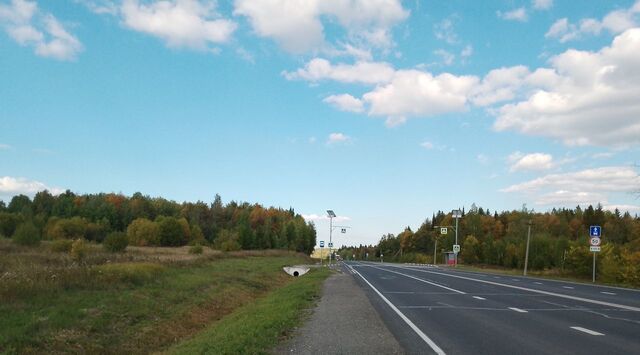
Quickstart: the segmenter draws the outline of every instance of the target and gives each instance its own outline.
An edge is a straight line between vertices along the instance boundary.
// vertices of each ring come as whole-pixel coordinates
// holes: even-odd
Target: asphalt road
[[[533,278],[458,271],[447,268],[417,267],[395,264],[346,262],[342,265],[357,280],[388,327],[407,353],[492,354],[640,354],[640,290],[636,290]]]

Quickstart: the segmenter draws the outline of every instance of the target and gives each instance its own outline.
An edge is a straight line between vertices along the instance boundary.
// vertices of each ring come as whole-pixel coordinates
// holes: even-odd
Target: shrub
[[[238,233],[234,231],[225,230],[220,231],[220,232],[214,243],[214,247],[219,250],[224,251],[233,251],[240,250],[241,248],[239,241]]]
[[[118,252],[124,252],[128,244],[128,239],[126,234],[122,232],[112,232],[104,239],[103,246],[105,250],[113,253]]]
[[[166,217],[162,216],[157,219],[159,230],[159,240],[161,246],[180,246],[186,244],[185,232],[183,224],[177,219],[173,217]],[[188,230],[188,223],[187,228]]]
[[[85,258],[89,251],[89,248],[87,244],[84,240],[85,239],[76,239],[72,244],[70,253],[71,253],[72,258],[77,261],[81,261]]]
[[[127,229],[127,236],[129,240],[130,245],[141,246],[155,246],[159,245],[159,230],[158,223],[149,220],[145,218],[139,218],[130,223]]]
[[[198,244],[191,246],[189,249],[189,254],[202,254],[203,252],[203,247],[199,244]]]
[[[40,231],[33,223],[29,221],[22,224],[17,228],[14,234],[13,239],[15,243],[22,245],[34,246],[39,244],[41,239],[40,235]]]
[[[61,240],[56,240],[52,242],[51,246],[51,250],[55,252],[70,252],[72,247],[73,242],[72,240],[64,239],[59,239]]]

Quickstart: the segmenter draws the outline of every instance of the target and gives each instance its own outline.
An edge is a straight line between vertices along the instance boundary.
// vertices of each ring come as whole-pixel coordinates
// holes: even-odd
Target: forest
[[[208,245],[226,251],[256,249],[287,249],[311,254],[316,242],[316,231],[313,223],[308,223],[291,208],[287,210],[273,207],[266,208],[258,204],[240,203],[234,201],[224,204],[218,194],[210,204],[201,201],[179,203],[158,197],[151,197],[136,193],[129,197],[116,193],[76,194],[69,190],[56,196],[45,190],[35,194],[33,199],[25,195],[14,196],[8,204],[0,200],[0,237],[12,238],[16,242],[22,244],[37,244],[41,240],[84,240],[99,243],[120,238],[126,239],[125,245],[150,246]]]
[[[525,206],[520,210],[496,212],[474,205],[458,220],[458,242],[461,246],[459,260],[461,264],[517,269],[524,267],[527,232],[530,224],[531,231],[528,269],[578,278],[590,277],[592,270],[592,254],[589,250],[589,226],[598,225],[602,227],[602,245],[597,257],[598,280],[613,283],[640,286],[640,218],[617,210],[612,211],[604,210],[601,206],[570,209],[555,209],[542,213],[529,210]],[[450,213],[439,211],[424,221],[416,231],[408,227],[396,235],[392,234],[383,235],[377,245],[348,247],[341,250],[340,255],[347,258],[379,260],[382,253],[384,261],[433,263],[434,248],[437,239],[437,263],[443,263],[443,251],[451,251],[455,238],[455,221]],[[448,233],[444,236],[440,232],[441,227],[447,227]]]

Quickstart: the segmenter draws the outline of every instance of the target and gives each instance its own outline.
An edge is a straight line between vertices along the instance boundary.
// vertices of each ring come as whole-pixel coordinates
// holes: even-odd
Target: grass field
[[[309,307],[318,295],[321,283],[328,274],[327,270],[318,270],[300,278],[292,278],[281,270],[281,266],[310,262],[305,256],[284,251],[244,252],[226,254],[210,251],[198,256],[190,255],[182,248],[166,248],[156,251],[139,248],[123,254],[107,254],[95,246],[82,261],[73,260],[68,254],[51,252],[46,242],[36,248],[18,247],[7,240],[0,240],[0,353],[144,353],[170,351],[183,352],[187,349],[229,349],[220,352],[236,352],[240,349],[254,349],[247,352],[260,352],[272,345],[300,320],[301,309]]]

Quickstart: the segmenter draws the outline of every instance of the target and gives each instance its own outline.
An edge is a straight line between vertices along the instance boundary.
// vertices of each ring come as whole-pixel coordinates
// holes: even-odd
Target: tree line
[[[22,240],[26,238],[36,241],[43,239],[53,240],[78,239],[102,243],[110,233],[126,233],[129,245],[144,246],[181,246],[189,244],[207,244],[222,250],[259,249],[289,249],[310,254],[316,243],[316,231],[313,223],[308,223],[292,209],[266,208],[258,204],[231,202],[224,204],[220,196],[216,195],[212,203],[198,202],[187,202],[179,203],[159,197],[151,197],[136,193],[131,196],[111,193],[87,194],[76,194],[68,190],[56,196],[45,190],[35,194],[33,199],[25,195],[14,196],[8,204],[0,200],[0,236]]]
[[[598,225],[602,227],[602,245],[597,257],[597,267],[600,280],[640,286],[640,218],[618,210],[610,211],[604,210],[601,205],[570,209],[563,208],[541,213],[529,210],[524,205],[522,210],[495,212],[474,205],[459,219],[458,242],[461,246],[458,262],[467,264],[488,265],[509,268],[524,268],[526,241],[529,224],[531,224],[531,233],[528,268],[534,270],[541,270],[579,277],[591,276],[592,264],[592,254],[589,250],[589,226]],[[450,213],[439,211],[424,221],[416,231],[408,227],[396,235],[390,234],[383,235],[376,246],[363,245],[345,248],[340,253],[346,258],[366,259],[367,253],[370,260],[379,260],[381,253],[386,261],[432,263],[436,239],[438,246],[436,252],[439,264],[443,262],[443,252],[452,250],[455,238],[455,221]],[[445,236],[440,233],[441,226],[449,229]]]

